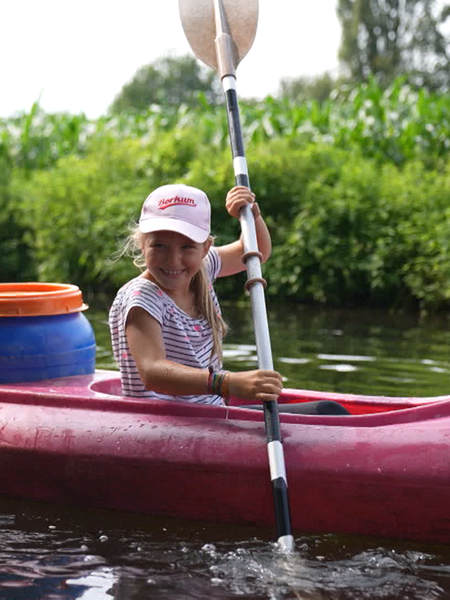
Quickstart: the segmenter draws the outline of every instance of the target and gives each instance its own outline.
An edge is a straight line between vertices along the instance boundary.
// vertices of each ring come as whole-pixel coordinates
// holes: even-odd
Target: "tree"
[[[388,85],[397,75],[406,74],[410,83],[436,90],[447,90],[450,86],[450,44],[443,30],[444,23],[450,15],[449,3],[442,0],[338,0],[337,14],[342,26],[342,39],[339,55],[342,64],[351,80],[360,82],[375,74],[382,85]]]
[[[144,66],[138,70],[131,81],[123,86],[122,90],[116,97],[110,108],[111,112],[120,112],[127,109],[142,110],[153,104],[176,106],[183,104],[194,106],[198,104],[198,94],[203,93],[211,104],[218,103],[220,96],[220,84],[217,80],[214,73],[200,65],[195,58],[188,55],[176,57],[164,57],[151,64]]]
[[[322,103],[329,98],[335,86],[336,82],[329,73],[325,73],[315,77],[302,76],[295,78],[283,78],[280,82],[278,96],[288,98],[297,101],[305,101],[314,99]]]

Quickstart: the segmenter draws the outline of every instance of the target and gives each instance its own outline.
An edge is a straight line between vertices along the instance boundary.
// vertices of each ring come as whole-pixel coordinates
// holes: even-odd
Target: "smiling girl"
[[[246,269],[242,259],[244,251],[242,239],[215,249],[212,244],[209,201],[204,191],[182,184],[161,186],[150,194],[143,205],[139,224],[130,239],[139,257],[135,263],[143,268],[143,272],[120,289],[112,306],[109,319],[114,355],[120,368],[123,396],[140,397],[222,405],[231,395],[256,401],[276,400],[282,389],[282,376],[275,371],[259,370],[233,372],[223,371],[221,346],[226,327],[221,315],[220,307],[212,284],[217,277],[231,276]],[[252,192],[246,187],[234,187],[226,197],[226,209],[232,217],[239,218],[239,210],[248,203],[252,205],[259,249],[264,263],[271,254],[271,239]]]

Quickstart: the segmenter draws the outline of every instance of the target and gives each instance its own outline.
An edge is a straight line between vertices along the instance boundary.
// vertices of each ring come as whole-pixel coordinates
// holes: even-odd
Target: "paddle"
[[[236,184],[243,186],[250,187],[242,133],[236,87],[236,67],[252,46],[256,32],[258,16],[258,0],[179,0],[180,16],[186,36],[194,52],[199,59],[216,70],[220,75],[226,100],[230,139]],[[260,259],[261,255],[258,250],[254,217],[249,204],[240,211],[240,221],[244,246],[244,258],[248,276],[246,287],[250,295],[259,365],[259,369],[273,370],[273,363],[264,292],[265,282],[262,276]],[[277,401],[264,402],[264,413],[270,471],[272,484],[278,541],[281,548],[286,551],[292,551],[294,547],[290,518],[286,472]]]

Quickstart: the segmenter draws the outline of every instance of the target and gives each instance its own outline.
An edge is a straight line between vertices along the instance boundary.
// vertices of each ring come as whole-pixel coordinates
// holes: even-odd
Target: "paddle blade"
[[[233,61],[235,69],[249,51],[255,38],[257,28],[259,0],[179,0],[180,17],[185,34],[195,55],[203,62],[217,71],[219,68],[216,53],[215,41],[217,33],[216,27],[218,6],[221,8],[222,24],[224,31],[230,35],[232,40]]]

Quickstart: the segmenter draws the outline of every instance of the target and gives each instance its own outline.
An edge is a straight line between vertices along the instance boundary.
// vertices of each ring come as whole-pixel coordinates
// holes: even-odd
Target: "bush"
[[[118,241],[126,232],[128,223],[137,216],[143,199],[149,193],[145,175],[149,161],[148,152],[136,141],[126,142],[113,142],[102,144],[84,158],[73,156],[60,159],[53,170],[36,172],[30,180],[16,182],[17,193],[22,195],[22,202],[26,210],[24,221],[33,232],[33,241],[39,278],[43,281],[71,281],[86,290],[112,291],[119,278],[110,259],[117,247]]]
[[[417,304],[422,308],[444,308],[449,300],[450,285],[448,277],[450,222],[450,162],[442,172],[427,171],[421,163],[410,163],[402,170],[390,165],[382,167],[357,155],[348,155],[345,162],[335,160],[334,165],[339,169],[337,181],[331,183],[318,176],[312,178],[305,191],[301,208],[283,244],[277,245],[267,271],[272,284],[271,294],[295,298],[301,302],[318,302],[336,305],[371,305],[395,307]]]
[[[449,307],[450,162],[448,158],[450,101],[447,97],[412,91],[399,80],[387,90],[380,90],[374,81],[340,93],[332,102],[297,104],[288,101],[269,99],[262,103],[242,103],[242,114],[251,182],[273,237],[273,255],[263,270],[270,283],[267,294],[281,298],[338,305],[408,306],[412,304],[431,310]],[[205,106],[203,111],[153,108],[140,114],[103,117],[92,123],[85,116],[44,115],[35,104],[30,114],[0,121],[0,251],[2,255],[2,280],[72,281],[87,291],[110,293],[136,273],[130,259],[112,260],[132,220],[137,220],[143,200],[154,187],[178,180],[204,189],[212,201],[213,229],[219,245],[228,243],[239,237],[239,224],[225,214],[224,199],[234,180],[224,110]],[[222,298],[234,299],[242,295],[244,275],[218,283]]]
[[[0,282],[14,281],[17,277],[26,280],[37,279],[34,261],[32,258],[33,248],[29,241],[29,230],[24,221],[19,202],[15,198],[11,188],[12,168],[10,163],[5,157],[0,155],[0,251],[2,267],[0,273]]]

